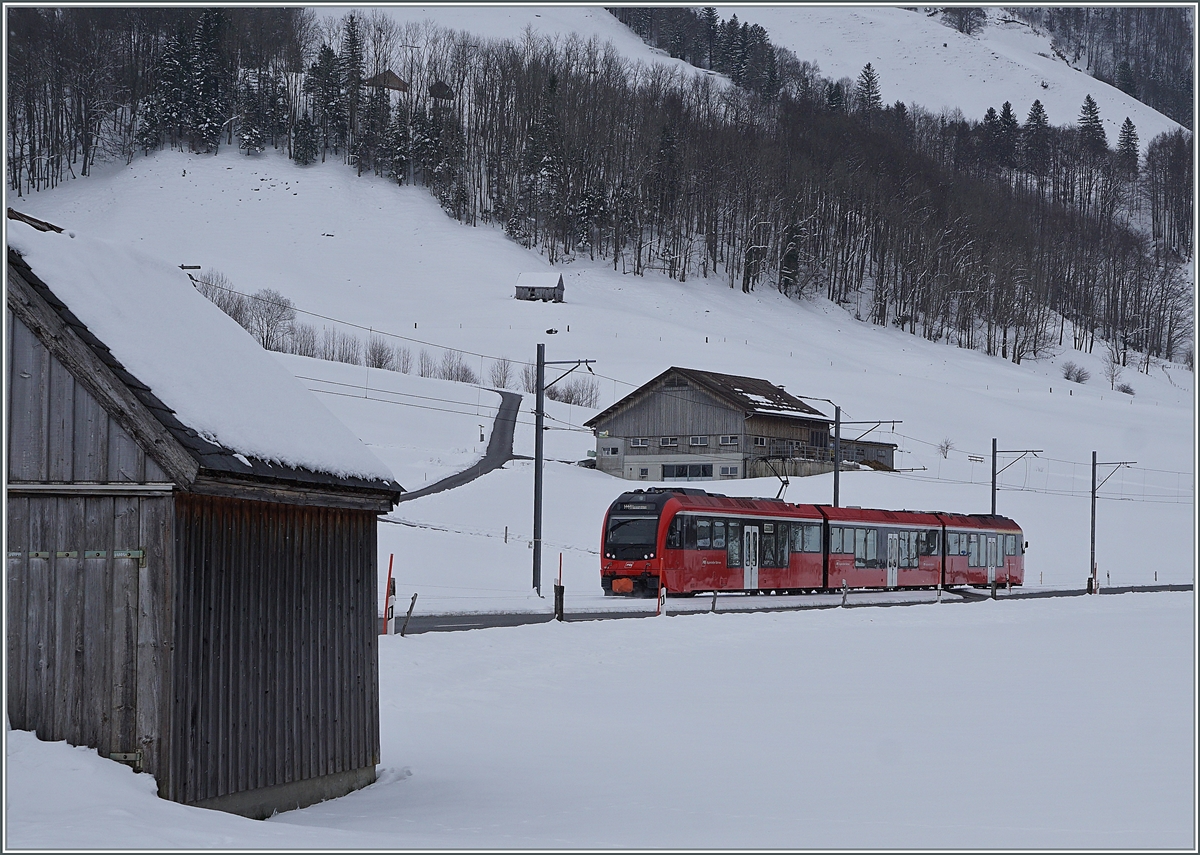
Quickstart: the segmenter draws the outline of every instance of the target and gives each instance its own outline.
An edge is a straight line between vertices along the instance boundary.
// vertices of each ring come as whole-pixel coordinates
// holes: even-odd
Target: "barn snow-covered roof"
[[[281,477],[289,481],[313,472],[355,486],[400,491],[389,469],[305,387],[262,348],[252,336],[197,291],[181,269],[121,245],[66,233],[45,232],[10,218],[8,230],[9,261],[29,270],[25,277],[38,287],[58,313],[144,402],[162,403],[156,416],[205,468],[237,475]]]
[[[517,286],[522,287],[545,288],[552,289],[558,287],[562,282],[562,274],[555,272],[525,272],[518,275]]]

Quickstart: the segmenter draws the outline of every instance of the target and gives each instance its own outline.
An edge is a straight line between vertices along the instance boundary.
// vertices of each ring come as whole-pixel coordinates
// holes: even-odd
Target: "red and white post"
[[[387,581],[385,591],[385,603],[382,635],[395,634],[395,582],[392,573],[394,554],[390,554]]]

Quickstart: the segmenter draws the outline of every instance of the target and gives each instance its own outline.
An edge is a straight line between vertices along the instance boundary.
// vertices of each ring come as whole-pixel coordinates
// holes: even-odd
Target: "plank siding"
[[[681,388],[657,389],[613,415],[598,427],[616,437],[644,437],[677,436],[684,437],[684,444],[688,435],[703,435],[742,434],[744,415],[700,388]]]
[[[7,530],[6,595],[7,602],[6,623],[8,627],[25,627],[29,615],[28,594],[29,571],[26,546],[29,542],[29,499],[15,496],[8,501]],[[6,701],[10,727],[21,730],[29,730],[28,701],[29,647],[37,642],[26,633],[9,631],[6,638],[8,668]]]
[[[186,803],[375,765],[379,752],[375,608],[375,514],[366,511],[285,505],[186,493],[176,495],[175,549],[178,556],[177,613],[196,617],[176,621],[174,740],[179,756],[173,797]]]
[[[161,467],[146,455],[131,436],[104,409],[99,402],[37,339],[19,319],[12,324],[10,368],[10,401],[8,442],[9,478],[11,482],[163,483],[171,480]]]

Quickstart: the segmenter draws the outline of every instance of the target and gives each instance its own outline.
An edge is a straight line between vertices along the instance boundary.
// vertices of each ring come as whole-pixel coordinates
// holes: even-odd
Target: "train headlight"
[[[643,558],[645,559],[647,559],[651,556],[647,555],[644,555]]]

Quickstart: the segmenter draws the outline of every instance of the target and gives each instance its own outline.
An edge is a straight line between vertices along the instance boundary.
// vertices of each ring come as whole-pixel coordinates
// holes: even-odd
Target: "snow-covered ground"
[[[6,844],[18,848],[266,848],[667,846],[908,847],[1194,847],[1194,597],[1187,593],[1108,597],[555,625],[382,639],[383,757],[380,783],[343,799],[259,823],[158,801],[150,780],[88,752],[7,732]],[[898,444],[899,473],[847,472],[840,483],[843,504],[981,512],[989,510],[990,448],[1044,450],[1001,473],[998,511],[1018,520],[1030,542],[1025,575],[1030,587],[1080,587],[1088,570],[1090,452],[1104,461],[1138,461],[1106,482],[1098,508],[1097,553],[1102,583],[1195,582],[1195,375],[1175,365],[1124,371],[1136,398],[1103,389],[1102,356],[1070,349],[1021,365],[858,322],[849,310],[821,301],[795,303],[766,288],[745,296],[722,282],[626,276],[582,259],[564,265],[565,304],[514,301],[517,274],[551,268],[495,230],[453,223],[422,188],[398,187],[332,162],[299,168],[274,151],[253,158],[225,148],[217,158],[164,151],[8,204],[84,235],[121,242],[166,262],[222,271],[243,292],[272,287],[291,299],[317,329],[335,318],[437,359],[453,347],[485,378],[495,357],[530,362],[540,341],[551,360],[595,358],[602,408],[672,365],[767,378],[796,394],[838,401],[847,420],[896,419],[870,436]],[[417,612],[550,609],[531,592],[532,467],[517,460],[465,487],[400,504],[380,527],[380,590],[391,554],[402,602],[418,592]],[[485,449],[499,395],[476,386],[278,355],[410,490],[471,465]],[[544,585],[562,564],[568,610],[646,606],[600,596],[597,553],[602,512],[630,484],[576,465],[596,442],[580,425],[597,411],[548,403]],[[815,55],[825,74],[854,76],[867,60],[880,70],[886,99],[923,100],[900,90],[883,48],[845,55],[845,71]],[[829,502],[833,477],[793,478],[786,499]],[[727,495],[776,495],[777,481],[763,479],[711,485]],[[533,455],[531,395],[524,396],[515,453]],[[963,89],[964,108],[1010,99],[1022,111],[1022,96]],[[523,9],[435,10],[484,24]],[[783,10],[738,8],[805,56],[767,17]],[[1067,359],[1091,371],[1085,386],[1061,378]],[[1067,93],[1057,122],[1072,122],[1083,94]],[[929,22],[941,42],[958,45],[954,31]],[[554,7],[565,21],[582,10]]]
[[[8,732],[7,847],[60,849],[673,848],[1029,848],[1194,849],[1194,698],[1193,595],[1129,594],[1120,596],[760,615],[712,615],[528,627],[381,639],[382,758],[379,783],[342,798],[259,822],[158,800],[152,778],[63,743],[40,743],[30,734]]]

